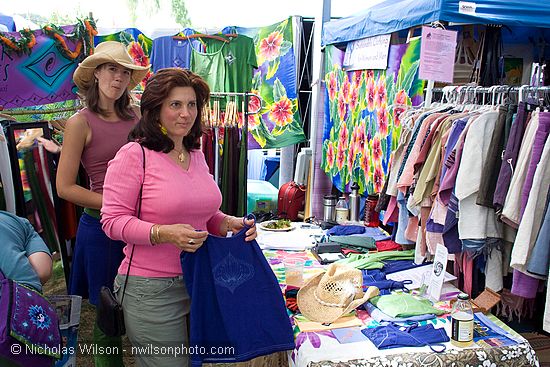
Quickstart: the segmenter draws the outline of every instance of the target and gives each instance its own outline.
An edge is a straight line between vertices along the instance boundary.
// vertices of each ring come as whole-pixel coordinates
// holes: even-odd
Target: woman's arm
[[[52,258],[48,253],[44,252],[36,252],[28,256],[29,262],[34,269],[38,276],[40,280],[41,284],[45,284],[51,277],[52,273]]]
[[[223,216],[221,220],[218,225],[218,230],[220,235],[224,237],[230,232],[236,233],[244,227],[244,223],[251,228],[247,229],[245,241],[251,241],[257,237],[255,222],[253,219],[245,219],[241,217],[237,217],[226,215],[219,211],[217,214],[221,213]],[[214,217],[216,221],[218,218]]]
[[[151,244],[150,234],[153,223],[143,221],[136,216],[139,199],[139,192],[144,178],[143,155],[140,145],[136,143],[129,143],[122,147],[108,164],[103,189],[103,201],[101,209],[102,217],[101,221],[103,230],[111,239],[118,240],[133,244]]]
[[[77,205],[100,210],[102,201],[101,194],[95,193],[76,184],[77,177],[83,150],[89,138],[90,130],[86,120],[84,116],[77,113],[70,118],[67,122],[64,134],[63,144],[56,179],[56,184],[57,192],[60,197]]]

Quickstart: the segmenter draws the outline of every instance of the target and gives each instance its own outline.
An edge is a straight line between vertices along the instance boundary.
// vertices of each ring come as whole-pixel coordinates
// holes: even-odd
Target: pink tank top
[[[121,147],[128,142],[127,138],[130,131],[138,121],[137,117],[131,120],[121,120],[114,122],[102,120],[97,114],[85,108],[78,112],[84,115],[92,132],[92,137],[90,143],[84,148],[81,159],[82,164],[89,178],[91,191],[102,194],[104,181],[108,163],[116,154]]]

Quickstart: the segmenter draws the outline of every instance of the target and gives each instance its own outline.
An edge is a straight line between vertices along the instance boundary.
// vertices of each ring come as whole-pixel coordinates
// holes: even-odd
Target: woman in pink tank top
[[[73,79],[86,106],[67,121],[62,151],[57,174],[57,190],[60,197],[85,208],[79,222],[68,290],[70,294],[76,294],[88,299],[92,305],[97,306],[100,288],[104,286],[111,288],[119,265],[123,258],[123,242],[110,240],[101,229],[100,214],[102,203],[103,182],[107,168],[107,164],[115,155],[119,148],[127,142],[128,134],[140,118],[139,109],[132,105],[132,99],[129,92],[147,75],[150,65],[144,66],[136,65],[122,43],[111,41],[100,43],[95,49],[95,53],[82,61],[74,72]],[[119,346],[118,350],[122,350],[120,338],[108,338],[95,325],[93,342],[100,347],[107,346]],[[122,355],[96,355],[95,366],[123,366]],[[81,162],[89,178],[89,190],[77,183],[78,170]]]

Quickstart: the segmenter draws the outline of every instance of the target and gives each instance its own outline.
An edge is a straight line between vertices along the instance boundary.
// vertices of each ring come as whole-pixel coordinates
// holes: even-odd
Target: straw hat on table
[[[297,295],[297,301],[300,312],[307,318],[312,321],[323,323],[332,323],[342,316],[347,314],[373,297],[379,294],[378,288],[374,287],[369,287],[366,292],[363,291],[362,282],[362,274],[360,270],[350,267],[346,265],[333,263],[327,269],[326,273],[321,273],[308,280],[304,286],[300,289]]]

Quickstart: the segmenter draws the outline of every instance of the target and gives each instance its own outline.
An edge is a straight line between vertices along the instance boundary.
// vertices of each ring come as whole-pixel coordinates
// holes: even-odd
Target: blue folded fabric
[[[443,352],[447,347],[441,343],[449,342],[450,339],[443,328],[437,329],[431,324],[425,325],[420,325],[416,324],[404,326],[400,326],[392,323],[386,326],[382,326],[374,328],[366,328],[361,331],[378,349],[387,349],[405,347],[413,347],[428,346],[435,352]],[[439,349],[433,349],[434,345],[440,347]]]
[[[366,227],[364,233],[364,235],[369,236],[375,239],[375,241],[382,241],[391,239],[391,237],[388,233],[381,229],[377,227]]]
[[[428,265],[432,265],[425,263],[421,264],[417,264],[412,260],[384,260],[384,266],[382,270],[385,274],[389,274],[418,267]]]
[[[407,284],[411,284],[413,282],[410,280],[400,281],[396,281],[387,279],[385,273],[377,269],[367,270],[362,270],[363,282],[363,287],[366,288],[369,286],[374,286],[378,288],[381,296],[382,295],[390,294],[392,290],[402,290],[409,291],[406,287]]]
[[[361,234],[366,232],[365,231],[366,227],[357,225],[336,225],[327,231],[328,236],[329,235],[333,235],[337,236],[342,235]]]

